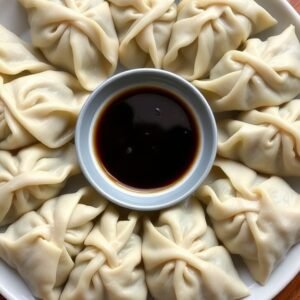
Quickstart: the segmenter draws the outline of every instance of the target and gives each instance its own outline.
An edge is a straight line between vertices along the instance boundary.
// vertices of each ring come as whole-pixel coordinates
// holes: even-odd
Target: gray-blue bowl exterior
[[[148,69],[144,68],[131,70],[120,73],[110,78],[100,85],[90,96],[87,100],[80,113],[77,123],[75,137],[76,148],[79,161],[82,171],[87,179],[96,190],[117,205],[136,210],[144,210],[144,211],[161,209],[175,204],[187,198],[203,181],[207,176],[213,164],[216,155],[217,143],[217,130],[214,116],[207,102],[200,92],[188,82],[179,76],[169,72],[156,69]],[[169,187],[155,191],[128,189],[112,181],[101,168],[95,157],[92,138],[93,133],[92,129],[95,121],[101,110],[106,105],[108,100],[112,98],[121,91],[133,87],[146,85],[157,86],[167,89],[180,96],[191,107],[200,128],[201,149],[194,163],[187,174],[174,184]]]

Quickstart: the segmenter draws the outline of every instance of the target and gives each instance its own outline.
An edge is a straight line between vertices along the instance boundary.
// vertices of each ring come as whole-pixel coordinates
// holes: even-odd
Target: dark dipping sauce
[[[190,110],[178,96],[166,90],[156,87],[139,87],[122,92],[109,101],[96,119],[94,131],[94,148],[98,162],[104,167],[107,173],[117,181],[127,186],[138,189],[155,189],[165,187],[176,182],[188,171],[196,157],[200,145],[199,130],[193,115]]]

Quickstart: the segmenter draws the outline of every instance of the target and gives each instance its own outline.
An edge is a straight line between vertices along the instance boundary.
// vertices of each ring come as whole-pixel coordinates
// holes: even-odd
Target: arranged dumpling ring
[[[159,300],[211,298],[218,299],[239,299],[248,295],[249,291],[236,272],[230,254],[238,254],[243,259],[254,279],[262,284],[266,283],[273,270],[291,247],[300,241],[300,196],[281,178],[272,175],[289,175],[300,176],[300,100],[293,100],[300,92],[300,44],[292,25],[278,35],[263,41],[248,37],[276,24],[276,20],[253,0],[182,0],[177,7],[174,0],[18,0],[28,12],[33,48],[0,25],[0,225],[10,224],[5,231],[0,233],[0,257],[19,272],[36,297],[52,300],[85,299],[112,299],[145,300],[149,294]],[[192,197],[174,207],[141,217],[138,213],[115,208],[91,188],[83,188],[74,193],[57,196],[62,192],[68,178],[80,172],[72,141],[77,117],[90,91],[115,72],[119,58],[125,68],[148,67],[163,68],[176,73],[191,81],[205,96],[215,112],[242,111],[237,117],[219,121],[219,155],[244,162],[248,167],[237,162],[218,158],[205,182]],[[201,201],[205,206],[214,231],[207,223]],[[247,167],[269,175],[261,175]],[[217,237],[226,247],[219,245]],[[43,55],[53,66],[47,63]]]

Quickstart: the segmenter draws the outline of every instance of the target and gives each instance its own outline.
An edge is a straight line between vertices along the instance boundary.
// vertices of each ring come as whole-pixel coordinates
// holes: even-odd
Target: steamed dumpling
[[[239,110],[243,111],[265,106],[270,106],[279,105],[295,98],[300,92],[300,44],[295,32],[295,27],[291,25],[279,35],[270,37],[265,41],[257,39],[251,39],[247,41],[245,50],[241,51],[229,51],[224,56],[211,71],[209,80],[202,80],[194,81],[193,84],[205,95],[213,110],[217,112],[224,111]]]
[[[224,157],[241,161],[249,167],[263,173],[282,176],[300,176],[300,100],[296,99],[279,107],[271,107],[255,110],[240,114],[237,120],[231,119],[224,120],[218,123],[218,154]]]
[[[254,171],[236,162],[221,159],[216,161],[207,182],[197,191],[197,197],[207,205],[207,212],[210,218],[217,236],[231,253],[240,255],[246,264],[254,279],[263,284],[267,281],[271,273],[292,246],[300,241],[300,195],[293,190],[284,180],[278,177],[266,177],[259,175]]]
[[[219,246],[215,236],[211,228],[207,226],[203,210],[201,204],[194,197],[181,204],[161,212],[157,220],[153,221],[146,219],[144,225],[144,230],[142,252],[143,260],[145,268],[147,285],[152,296],[157,300],[169,300],[226,299],[230,300],[243,298],[249,294],[247,289],[239,278],[228,253],[224,247]]]
[[[183,0],[179,3],[177,20],[173,27],[172,33],[168,50],[163,62],[163,67],[190,80],[198,79],[207,76],[210,70],[227,51],[238,48],[242,43],[246,41],[251,34],[255,34],[268,28],[276,24],[276,20],[269,15],[269,13],[260,6],[253,0]]]
[[[141,239],[138,234],[138,216],[134,213],[122,216],[110,205],[101,216],[88,236],[84,243],[85,247],[78,255],[75,262],[75,266],[72,271],[61,296],[60,300],[88,300],[92,299],[103,300],[112,300],[116,299],[129,300],[147,300],[147,293],[144,272],[141,266]]]
[[[43,61],[41,55],[28,44],[26,43],[14,34],[1,25],[0,26],[0,83],[6,82],[12,80],[18,75],[24,76],[25,74],[36,73],[44,71],[51,69],[51,67]]]
[[[91,91],[95,89],[97,85],[112,74],[116,69],[118,58],[118,41],[108,3],[103,0],[71,0],[67,1],[61,0],[18,0],[28,12],[28,17],[31,30],[32,42],[34,46],[40,49],[48,60],[53,64],[76,75],[79,81],[84,88]]]
[[[173,24],[176,18],[176,9],[175,0],[109,0],[111,6],[111,10],[120,42],[119,54],[121,63],[127,68],[150,67],[161,68],[163,59],[166,53],[170,37]]]
[[[54,197],[61,191],[65,184],[67,179],[71,176],[79,173],[79,166],[77,160],[76,153],[74,145],[70,144],[60,149],[51,150],[39,144],[22,150],[18,153],[14,155],[6,151],[0,151],[0,225],[7,224],[12,222],[25,213],[39,207],[44,202]]]
[[[106,201],[91,189],[84,188],[73,194],[67,194],[48,201],[37,211],[29,212],[20,218],[8,228],[5,232],[0,234],[0,257],[18,272],[31,289],[34,296],[46,300],[58,300],[63,286],[69,275],[74,265],[74,260],[77,254],[81,251],[84,241],[91,230],[93,225],[91,221],[97,217],[106,208]]]
[[[78,115],[83,104],[88,95],[81,87],[75,78],[65,72],[48,71],[40,73],[21,77],[3,85],[0,90],[0,149],[13,150],[38,142],[43,144],[50,148],[57,148],[62,146],[71,141],[74,135],[74,129]]]

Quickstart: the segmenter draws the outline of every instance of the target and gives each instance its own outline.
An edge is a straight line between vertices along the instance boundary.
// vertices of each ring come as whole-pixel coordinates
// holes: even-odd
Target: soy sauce
[[[98,116],[95,123],[93,144],[98,162],[103,166],[107,173],[117,181],[127,186],[139,189],[153,189],[165,187],[177,181],[189,170],[199,150],[200,140],[198,127],[193,115],[190,110],[178,96],[166,90],[156,87],[140,87],[121,92],[115,98],[111,99]]]

